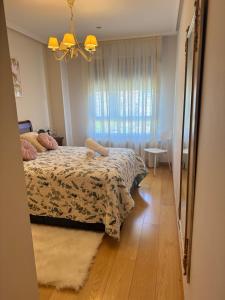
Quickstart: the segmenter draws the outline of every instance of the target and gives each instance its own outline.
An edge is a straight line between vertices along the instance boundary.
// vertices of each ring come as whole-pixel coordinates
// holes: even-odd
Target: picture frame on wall
[[[23,96],[22,85],[21,81],[20,68],[19,61],[15,58],[11,58],[11,67],[12,71],[13,81],[15,96],[16,98],[21,97]]]

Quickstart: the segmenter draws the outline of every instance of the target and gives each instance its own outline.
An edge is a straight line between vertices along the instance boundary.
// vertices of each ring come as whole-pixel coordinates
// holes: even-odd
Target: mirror
[[[191,24],[187,29],[186,48],[185,84],[184,103],[183,120],[182,143],[181,147],[180,188],[179,221],[180,232],[183,246],[183,261],[184,275],[187,275],[187,281],[190,282],[191,255],[192,245],[193,220],[194,216],[195,183],[197,162],[198,133],[200,114],[201,84],[202,80],[204,46],[206,25],[207,0],[197,0],[195,3],[195,12]]]
[[[193,73],[193,69],[194,37],[194,21],[188,29],[186,44],[186,64],[185,93],[184,102],[183,125],[182,149],[181,164],[181,185],[180,208],[180,221],[181,235],[184,243],[186,221],[187,196],[187,189],[188,185],[187,183],[188,177],[189,155],[189,147],[191,116],[192,89]]]

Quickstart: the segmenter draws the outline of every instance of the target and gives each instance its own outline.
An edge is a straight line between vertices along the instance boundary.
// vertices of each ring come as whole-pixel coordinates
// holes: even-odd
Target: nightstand
[[[155,148],[147,148],[143,150],[149,154],[152,154],[154,157],[154,177],[156,174],[157,160],[157,156],[161,154],[167,154],[167,156],[169,168],[171,171],[171,168],[169,156],[168,151],[167,149]]]
[[[54,138],[57,142],[59,146],[62,146],[63,145],[63,141],[64,137],[57,136],[53,136]]]

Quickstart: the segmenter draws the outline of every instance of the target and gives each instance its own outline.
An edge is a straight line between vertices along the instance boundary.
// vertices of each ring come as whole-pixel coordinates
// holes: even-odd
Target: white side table
[[[154,177],[156,174],[157,159],[157,155],[163,154],[167,154],[168,163],[170,170],[171,168],[169,157],[168,151],[167,149],[153,148],[147,148],[145,149],[144,150],[144,151],[150,154],[154,155]]]

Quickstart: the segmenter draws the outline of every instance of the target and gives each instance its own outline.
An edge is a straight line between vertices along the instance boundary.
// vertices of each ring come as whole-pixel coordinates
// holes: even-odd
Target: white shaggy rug
[[[54,286],[58,289],[67,288],[71,288],[77,291],[82,287],[88,275],[88,272],[91,265],[96,254],[103,237],[104,233],[99,233],[74,229],[68,229],[56,227],[32,224],[32,233],[35,258],[38,282],[44,285]]]

